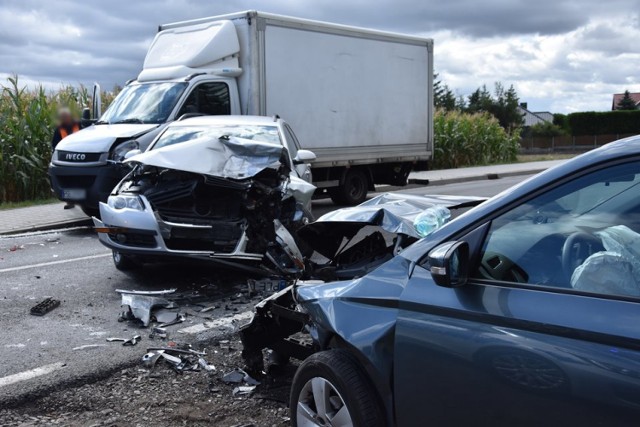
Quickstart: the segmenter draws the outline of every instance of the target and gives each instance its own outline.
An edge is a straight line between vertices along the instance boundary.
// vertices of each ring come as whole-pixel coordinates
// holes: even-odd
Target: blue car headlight
[[[138,196],[113,195],[108,197],[108,206],[114,209],[119,210],[127,208],[142,211],[144,210],[144,206],[142,202]]]
[[[129,151],[139,149],[139,145],[138,141],[134,140],[130,140],[121,143],[112,149],[109,154],[109,160],[117,162],[122,162],[125,158],[126,155]]]

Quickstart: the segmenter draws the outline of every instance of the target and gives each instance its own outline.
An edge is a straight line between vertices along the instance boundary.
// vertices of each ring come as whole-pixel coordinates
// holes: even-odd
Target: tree
[[[455,110],[456,106],[456,97],[453,91],[447,85],[442,83],[438,78],[438,74],[434,74],[434,104],[437,109],[443,109],[447,111]]]
[[[498,119],[501,126],[508,131],[512,131],[521,126],[523,122],[523,118],[519,110],[519,99],[514,87],[510,86],[506,91],[500,82],[496,82],[493,96],[484,85],[479,88],[468,97],[468,103],[466,111],[471,113],[482,112],[488,112]]]
[[[629,90],[625,90],[623,98],[620,99],[617,104],[616,107],[617,110],[635,110],[637,109],[636,102],[631,98]]]
[[[491,95],[487,89],[485,84],[480,88],[476,89],[468,98],[467,111],[471,113],[475,113],[484,111],[489,112],[493,103]]]

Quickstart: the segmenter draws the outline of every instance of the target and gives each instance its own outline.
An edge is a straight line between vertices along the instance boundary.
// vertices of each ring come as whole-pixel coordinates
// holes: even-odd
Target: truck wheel
[[[118,251],[114,250],[113,249],[112,254],[113,261],[116,268],[121,271],[129,271],[140,267],[141,265],[136,259],[130,256],[124,255]]]
[[[291,389],[290,402],[290,416],[293,426],[314,425],[325,426],[360,426],[377,427],[386,425],[385,417],[372,386],[361,368],[350,354],[343,350],[330,350],[314,354],[305,360],[298,369],[294,377]]]
[[[95,217],[99,219],[100,219],[100,213],[99,209],[94,208],[85,206],[80,206],[82,211],[88,216],[91,217]]]
[[[349,169],[345,175],[343,184],[338,187],[332,188],[329,193],[332,200],[335,204],[351,206],[362,203],[366,198],[369,186],[369,181],[365,172],[361,169]]]

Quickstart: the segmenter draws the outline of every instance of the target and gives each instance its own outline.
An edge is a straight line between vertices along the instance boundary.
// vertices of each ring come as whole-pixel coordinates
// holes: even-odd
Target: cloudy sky
[[[24,83],[40,82],[50,86],[65,82],[90,84],[95,80],[107,88],[136,76],[158,24],[250,9],[359,26],[429,36],[435,39],[435,67],[441,78],[458,93],[466,95],[482,84],[493,85],[494,80],[514,85],[523,101],[527,101],[531,110],[563,112],[610,109],[612,92],[640,91],[640,0],[304,0],[229,0],[223,1],[167,0],[115,0],[96,2],[88,0],[0,0],[0,79],[11,73],[17,73]]]

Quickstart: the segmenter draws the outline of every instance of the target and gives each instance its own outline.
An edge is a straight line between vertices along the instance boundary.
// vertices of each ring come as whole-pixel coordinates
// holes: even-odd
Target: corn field
[[[455,111],[446,112],[441,110],[436,112],[434,119],[434,143],[435,151],[433,167],[441,169],[446,168],[456,168],[465,166],[482,165],[497,163],[506,163],[515,161],[518,152],[521,132],[517,129],[510,134],[503,129],[495,118],[487,113],[468,114]]]
[[[84,106],[90,107],[91,102],[87,88],[83,87],[64,86],[55,92],[47,91],[43,87],[29,88],[21,86],[17,75],[7,79],[6,83],[0,85],[0,203],[43,199],[51,197],[51,193],[47,173],[48,166],[51,156],[51,142],[58,108],[62,106],[68,107],[78,118]],[[102,98],[106,105],[114,96],[106,92]]]

